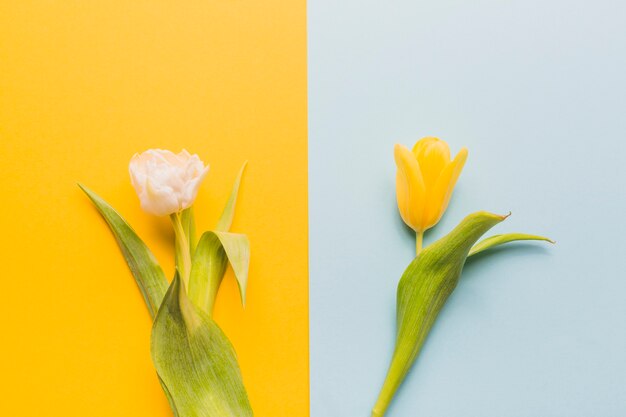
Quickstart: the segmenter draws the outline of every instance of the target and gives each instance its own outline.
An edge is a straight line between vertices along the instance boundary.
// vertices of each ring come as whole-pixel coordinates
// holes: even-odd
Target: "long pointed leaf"
[[[468,255],[468,257],[484,251],[491,248],[510,242],[517,241],[531,240],[540,241],[546,241],[554,244],[554,241],[546,237],[535,235],[516,233],[495,235],[484,239],[472,247]]]
[[[147,305],[150,315],[154,318],[168,287],[168,282],[162,270],[153,254],[126,221],[103,199],[83,185],[77,184],[91,200],[110,228],[137,283]]]
[[[237,198],[242,176],[247,165],[247,160],[242,166],[235,181],[234,185],[229,198],[218,222],[215,229],[217,231],[222,231],[227,232],[231,227],[234,215]]]
[[[185,293],[183,284],[177,273],[170,287],[159,310],[152,329],[151,348],[152,358],[158,374],[176,407],[178,415],[186,417],[249,417],[253,415],[242,380],[236,354],[231,344],[219,327],[210,317],[191,302]]]

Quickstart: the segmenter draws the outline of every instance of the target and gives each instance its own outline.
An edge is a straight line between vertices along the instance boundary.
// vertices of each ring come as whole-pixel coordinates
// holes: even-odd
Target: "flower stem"
[[[183,226],[182,217],[182,213],[175,213],[170,216],[173,226],[175,234],[175,250],[176,266],[185,285],[185,288],[188,288],[189,282],[189,277],[191,266],[191,254],[189,244],[189,239]]]
[[[423,248],[423,240],[424,232],[422,231],[418,231],[416,237],[416,256],[419,256]]]

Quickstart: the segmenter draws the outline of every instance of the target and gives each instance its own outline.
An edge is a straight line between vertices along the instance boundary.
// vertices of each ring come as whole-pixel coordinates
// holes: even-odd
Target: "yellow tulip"
[[[423,235],[424,231],[434,226],[441,218],[447,207],[455,185],[467,158],[468,151],[464,147],[451,161],[449,147],[445,141],[432,137],[426,137],[419,140],[411,151],[403,145],[396,144],[394,148],[394,156],[397,167],[396,186],[397,203],[403,221],[417,233],[417,254],[421,251]]]

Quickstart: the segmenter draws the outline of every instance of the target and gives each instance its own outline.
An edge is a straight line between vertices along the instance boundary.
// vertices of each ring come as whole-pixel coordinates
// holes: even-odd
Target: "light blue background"
[[[556,246],[535,243],[514,244],[468,263],[458,286],[435,325],[418,360],[392,404],[388,417],[626,416],[626,7],[624,1],[429,1],[313,0],[309,1],[310,209],[311,417],[368,417],[384,377],[393,347],[396,282],[414,254],[414,238],[400,221],[395,202],[393,143],[411,145],[422,136],[435,135],[449,141],[454,155],[462,145],[469,148],[469,158],[444,220],[426,236],[429,242],[447,232],[470,212],[483,209],[513,215],[492,233],[519,231],[549,235],[559,242]]]

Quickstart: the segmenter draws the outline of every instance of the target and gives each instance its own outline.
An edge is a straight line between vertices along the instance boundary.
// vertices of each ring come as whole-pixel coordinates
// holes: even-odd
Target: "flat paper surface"
[[[481,209],[513,215],[492,231],[544,234],[557,240],[556,247],[540,243],[511,244],[469,262],[457,287],[435,325],[418,360],[391,406],[388,417],[524,417],[533,416],[574,417],[623,415],[626,408],[626,281],[624,272],[626,193],[626,101],[626,7],[620,1],[355,1],[314,0],[308,3],[309,53],[309,85],[311,377],[311,417],[369,417],[392,354],[395,328],[395,289],[401,274],[414,255],[415,241],[400,219],[395,202],[394,142],[410,146],[422,136],[433,135],[449,141],[453,154],[466,145],[470,153],[448,211],[439,226],[426,235],[426,244],[450,231],[466,214]]]
[[[232,231],[248,234],[251,244],[251,261],[245,312],[241,307],[237,287],[230,271],[217,300],[216,319],[235,346],[256,417],[307,416],[308,408],[307,203],[305,5],[303,1],[114,1],[3,1],[0,5],[0,125],[1,255],[3,295],[0,311],[3,333],[0,358],[1,415],[17,417],[46,416],[83,417],[164,417],[172,415],[156,378],[149,354],[150,321],[140,293],[109,230],[75,182],[82,182],[103,197],[125,217],[154,252],[169,277],[173,276],[173,235],[168,221],[142,213],[128,177],[128,162],[132,155],[148,148],[187,149],[212,166],[195,203],[199,232],[215,226],[242,163],[248,159]]]

